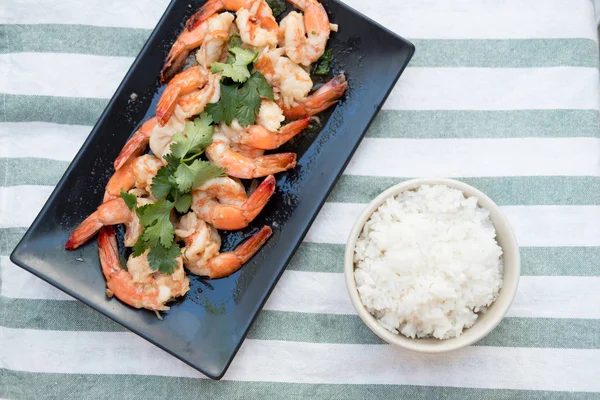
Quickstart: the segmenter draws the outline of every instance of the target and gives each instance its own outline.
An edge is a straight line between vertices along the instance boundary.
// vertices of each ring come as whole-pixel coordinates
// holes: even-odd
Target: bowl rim
[[[520,259],[519,248],[516,238],[508,220],[499,207],[485,194],[471,185],[454,179],[444,178],[418,178],[404,181],[388,188],[372,200],[363,210],[355,222],[349,234],[344,253],[344,272],[347,290],[354,308],[361,319],[373,333],[386,342],[412,351],[428,353],[440,353],[459,349],[470,345],[480,340],[489,334],[500,322],[505,316],[515,297],[520,276]],[[367,310],[361,302],[354,276],[354,249],[359,236],[367,220],[384,201],[405,191],[415,189],[421,185],[443,185],[460,190],[468,197],[474,196],[478,198],[478,204],[488,209],[495,220],[494,225],[498,233],[498,225],[503,225],[505,247],[501,245],[503,252],[503,257],[506,253],[505,248],[512,248],[511,267],[516,278],[507,285],[505,279],[499,295],[495,302],[496,304],[501,297],[505,298],[504,307],[494,309],[494,316],[481,331],[479,335],[472,335],[466,338],[464,334],[454,338],[441,340],[434,346],[425,344],[426,339],[410,338],[400,334],[394,334],[383,327],[377,321]],[[506,271],[506,259],[504,262],[503,279]],[[475,323],[479,322],[479,318]]]

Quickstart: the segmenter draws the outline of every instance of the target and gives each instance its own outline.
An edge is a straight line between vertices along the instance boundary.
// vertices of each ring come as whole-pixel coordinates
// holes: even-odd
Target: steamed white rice
[[[475,323],[479,313],[483,313],[497,297],[502,284],[503,261],[502,252],[495,239],[496,233],[488,210],[477,206],[477,197],[466,198],[461,191],[442,185],[429,186],[425,185],[387,200],[372,215],[363,228],[355,248],[355,278],[362,303],[383,327],[395,334],[401,333],[409,337],[431,337],[446,339],[458,336]]]

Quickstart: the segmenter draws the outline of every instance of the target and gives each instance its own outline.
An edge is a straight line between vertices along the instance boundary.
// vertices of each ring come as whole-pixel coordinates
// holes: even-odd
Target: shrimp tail
[[[258,187],[242,205],[242,211],[247,222],[254,220],[262,210],[274,192],[276,187],[276,182],[273,175],[269,175]]]
[[[156,110],[156,116],[157,116],[159,125],[163,126],[167,123],[174,112],[181,90],[179,87],[170,87],[168,86],[163,94],[159,100]]]
[[[160,82],[164,84],[165,83],[170,81],[181,68],[189,55],[190,51],[186,49],[184,45],[176,43],[170,50],[164,65],[161,71],[160,76]]]
[[[67,241],[65,245],[65,250],[73,250],[79,247],[85,243],[99,231],[104,225],[95,212],[88,217],[72,232]]]
[[[287,142],[304,130],[310,123],[310,117],[305,117],[305,118],[291,122],[281,128],[279,132],[272,132],[259,125],[255,125],[249,128],[247,135],[243,136],[242,140],[242,144],[256,148],[266,150],[275,149]]]
[[[209,0],[196,12],[187,20],[186,24],[186,28],[188,31],[192,31],[209,18],[213,15],[217,13],[225,8],[223,1],[219,0]]]
[[[143,123],[141,127],[136,131],[126,143],[116,159],[114,165],[115,170],[119,170],[126,162],[142,154],[148,146],[151,134],[154,127],[158,121],[156,117],[154,117]]]
[[[259,177],[280,172],[282,172],[295,167],[297,156],[295,153],[279,153],[259,157],[255,159],[257,166],[253,177]]]
[[[258,251],[266,242],[272,234],[272,229],[268,226],[264,226],[260,231],[237,247],[234,251],[221,254],[209,260],[205,268],[202,269],[202,275],[206,275],[213,279],[219,279],[231,275],[240,269],[251,257],[255,255]]]
[[[283,109],[285,118],[290,120],[302,118],[308,116],[313,116],[337,103],[344,94],[348,85],[344,74],[339,74],[313,93],[305,100],[296,106],[289,108],[282,107]]]
[[[100,205],[97,210],[84,220],[70,235],[65,245],[65,250],[73,250],[79,247],[88,241],[92,237],[104,226],[130,222],[132,218],[132,214],[123,199],[119,198],[115,198]]]
[[[121,190],[129,191],[134,186],[136,178],[134,171],[134,168],[137,158],[131,158],[122,165],[115,172],[111,177],[106,185],[104,197],[103,201],[106,202],[119,197]]]
[[[106,279],[110,280],[111,277],[120,266],[120,260],[118,254],[118,247],[115,232],[112,226],[101,228],[98,237],[98,249],[101,266]]]

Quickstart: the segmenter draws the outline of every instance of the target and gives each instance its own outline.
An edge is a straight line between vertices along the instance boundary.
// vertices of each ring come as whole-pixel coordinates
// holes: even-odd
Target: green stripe
[[[520,247],[522,276],[600,276],[600,247]],[[341,244],[313,243],[306,242],[301,244],[287,267],[288,270],[311,272],[319,272],[342,273],[345,245]]]
[[[356,344],[383,344],[356,315],[315,314],[262,310],[247,337],[259,340],[276,340],[317,343]],[[600,319],[506,318],[478,345],[482,346],[595,349],[600,348]],[[5,310],[0,316],[0,325],[8,328],[25,329],[73,331],[122,332],[126,329],[79,302],[74,301],[17,299],[0,298],[0,308]]]
[[[24,25],[13,24],[15,25],[3,25],[8,46],[0,46],[0,53],[34,52],[51,53],[68,53],[87,54],[103,56],[115,56],[134,57],[141,49],[152,30],[143,29],[104,27],[81,25],[48,24]]]
[[[324,343],[357,344],[379,344],[384,343],[367,328],[357,315],[350,315],[296,313],[276,311],[262,311],[248,336],[253,339]],[[572,348],[595,349],[600,348],[600,337],[597,333],[600,328],[600,320],[580,319],[522,318],[505,318],[498,327],[491,332],[488,336],[477,344],[481,346],[555,348]]]
[[[535,177],[503,177],[461,178],[460,180],[470,184],[486,193],[498,204],[502,206],[509,205],[600,205],[600,177],[570,177],[539,176]],[[5,181],[0,186],[33,185],[56,185],[68,166],[70,162],[50,159],[29,158],[0,158],[0,169],[5,177]],[[387,188],[411,178],[382,177],[343,175],[335,186],[328,199],[329,202],[356,203],[366,204]]]
[[[367,137],[378,138],[508,138],[541,137],[549,138],[556,137],[599,137],[600,115],[598,110],[501,110],[492,111],[470,110],[381,110],[367,133]]]
[[[598,67],[598,47],[596,42],[590,39],[575,38],[571,39],[451,39],[412,39],[418,50],[411,62],[412,67],[477,67],[500,68],[516,67],[520,68],[565,66],[580,67]],[[0,46],[0,53],[32,52],[73,53],[107,56],[115,56],[136,57],[152,30],[142,29],[80,25],[45,24],[29,25],[2,25],[8,46]]]
[[[522,276],[600,276],[600,247],[520,247]],[[293,271],[343,273],[344,244],[306,243],[302,243],[286,268]],[[9,256],[27,229],[18,226],[17,228],[0,228],[0,256]]]
[[[468,138],[571,137],[599,137],[598,127],[600,123],[598,110],[522,110],[500,111],[462,110],[453,111],[445,110],[381,110],[365,136],[373,138]],[[36,121],[93,126],[108,103],[108,99],[77,98],[45,96],[11,95],[7,94],[3,97],[7,108],[0,108],[0,121],[9,122],[27,122]]]
[[[460,180],[473,186],[485,193],[500,206],[510,205],[600,205],[600,177],[572,177],[536,176],[534,177],[496,177],[474,178],[460,178]],[[410,178],[400,177],[384,177],[344,175],[338,181],[327,200],[331,202],[356,203],[368,203],[385,190]]]
[[[4,176],[3,186],[32,185],[38,185],[42,186],[55,185],[63,175],[70,162],[41,158],[32,158],[0,158],[0,170]]]
[[[43,96],[15,95],[3,94],[5,107],[0,107],[0,121],[9,122],[27,122],[36,121],[49,122],[63,124],[93,126],[108,103],[108,99],[77,98],[65,97]]]
[[[0,377],[3,383],[0,387],[0,396],[15,399],[38,399],[53,398],[67,400],[71,399],[80,400],[85,393],[85,399],[105,399],[109,398],[128,399],[189,399],[196,400],[200,398],[213,399],[217,398],[238,399],[275,399],[282,400],[305,399],[375,399],[379,398],[424,400],[429,399],[460,400],[472,399],[501,400],[525,399],[530,400],[589,400],[600,399],[600,393],[515,390],[402,385],[330,384],[261,382],[227,381],[214,381],[206,379],[135,375],[75,374],[37,373],[0,369]]]
[[[413,67],[455,67],[520,68],[566,66],[579,67],[598,67],[598,45],[593,39],[500,39],[482,40],[468,39],[464,40],[428,39],[417,39],[411,40],[415,45],[417,50],[410,64]]]

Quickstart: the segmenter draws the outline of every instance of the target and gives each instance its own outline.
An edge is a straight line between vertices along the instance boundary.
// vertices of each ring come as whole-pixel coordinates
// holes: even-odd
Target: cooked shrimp
[[[189,31],[193,31],[216,13],[226,10],[237,12],[241,9],[254,10],[254,16],[260,23],[263,28],[270,31],[279,32],[279,27],[272,13],[271,9],[268,5],[265,0],[208,0],[199,10],[188,19],[186,26]]]
[[[144,228],[140,223],[139,218],[136,212],[132,212],[132,216],[131,221],[127,222],[126,225],[124,240],[124,245],[127,247],[133,247],[137,241],[139,237],[143,232]],[[150,199],[138,197],[137,202],[137,208],[154,203]],[[128,193],[137,194],[133,192],[140,190],[138,189],[133,189]],[[141,191],[144,193],[146,191]]]
[[[344,94],[348,84],[343,74],[339,74],[305,99],[294,106],[288,107],[282,102],[281,105],[286,119],[292,120],[314,115],[324,110],[337,103]]]
[[[100,205],[97,210],[84,220],[70,235],[65,245],[65,249],[70,250],[76,249],[85,243],[99,231],[103,226],[107,226],[131,222],[132,218],[132,212],[127,206],[124,200],[119,197],[108,201]]]
[[[199,47],[203,42],[210,30],[228,30],[227,24],[231,25],[231,14],[227,13],[214,15],[213,13],[192,28],[186,28],[179,36],[169,52],[161,73],[161,83],[167,82],[180,70],[191,51]]]
[[[290,107],[305,99],[313,86],[310,76],[303,68],[293,62],[288,58],[283,56],[283,49],[277,49],[273,50],[265,49],[259,55],[255,64],[255,69],[263,74],[270,85],[273,87],[275,95],[280,99],[285,107]]]
[[[184,266],[191,272],[197,275],[206,276],[215,279],[226,277],[237,271],[261,248],[271,235],[272,231],[270,227],[265,226],[256,234],[239,245],[233,252],[219,253],[221,239],[216,229],[200,219],[193,213],[188,213],[180,219],[175,231],[177,236],[185,241],[185,246],[182,250]]]
[[[217,131],[224,134],[233,141],[240,144],[258,149],[266,150],[275,149],[287,142],[305,129],[310,124],[310,118],[307,117],[302,119],[292,122],[275,131],[271,131],[260,125],[251,125],[247,127],[241,126],[237,120],[234,120],[230,126],[228,126],[222,123],[217,127]]]
[[[263,47],[276,47],[278,42],[279,29],[274,27],[270,29],[262,26],[260,18],[257,18],[257,13],[259,13],[262,6],[267,4],[263,1],[255,1],[250,9],[242,8],[236,13],[236,19],[235,21],[239,31],[240,36],[243,42],[254,47],[262,48]]]
[[[178,117],[177,111],[169,120],[165,126],[156,125],[151,135],[149,143],[150,150],[161,160],[163,160],[165,155],[170,153],[170,145],[172,141],[172,136],[176,133],[184,131],[186,120]]]
[[[208,103],[216,103],[220,98],[220,74],[215,74],[209,73],[208,81],[202,89],[197,90],[179,98],[174,114],[181,120],[188,119],[203,112]]]
[[[264,150],[251,147],[236,143],[231,143],[230,145],[233,151],[240,154],[241,155],[250,158],[255,158],[260,157],[264,155]]]
[[[136,157],[143,153],[143,152],[148,145],[152,131],[157,122],[157,117],[152,117],[152,118],[143,123],[140,128],[136,131],[126,143],[114,163],[115,170],[119,170],[129,159]]]
[[[227,31],[215,31],[209,33],[206,37],[201,47],[196,53],[196,59],[199,65],[207,69],[210,68],[211,63],[219,61],[222,58],[223,52],[227,45],[229,37]]]
[[[283,31],[286,55],[295,63],[309,66],[323,55],[325,47],[330,35],[330,25],[328,15],[321,3],[316,0],[286,0],[291,4],[303,11],[303,15],[297,12],[291,12],[281,21],[280,26]]]
[[[231,140],[223,135],[216,133],[213,137],[213,142],[206,150],[206,154],[210,161],[219,166],[225,168],[228,174],[234,177],[245,179],[257,178],[281,172],[294,167],[296,164],[296,153],[281,153],[251,158],[237,152],[231,147]]]
[[[194,66],[176,75],[169,83],[162,94],[157,105],[156,114],[158,122],[161,126],[165,125],[173,114],[178,101],[181,97],[194,91],[200,89],[207,83],[209,73],[203,66]]]
[[[230,13],[222,13],[216,18],[209,19],[208,24],[208,32],[196,54],[196,59],[199,64],[205,68],[208,69],[211,63],[220,60],[228,43],[229,37],[229,32],[233,24],[234,16]]]
[[[270,174],[247,199],[246,192],[242,184],[237,181],[227,177],[215,178],[206,182],[192,192],[192,209],[201,219],[222,230],[238,230],[246,227],[262,210],[275,190],[275,178]]]
[[[162,161],[153,155],[146,154],[132,159],[127,162],[118,170],[112,176],[106,186],[104,201],[120,196],[121,190],[128,191],[134,187],[141,189],[149,193],[152,182],[152,179],[163,165]]]
[[[185,295],[189,290],[189,278],[187,278],[183,269],[183,262],[182,257],[177,257],[178,266],[172,274],[168,275],[152,270],[148,264],[147,253],[137,257],[130,256],[127,262],[127,270],[121,267],[116,238],[113,228],[108,227],[101,230],[98,239],[98,248],[100,260],[107,287],[106,293],[110,297],[115,296],[126,304],[136,308],[144,308],[157,311],[170,309],[165,304],[175,298]]]
[[[115,162],[115,169],[119,169],[129,160],[143,153],[147,148],[149,144],[154,153],[158,155],[161,159],[168,152],[172,137],[175,133],[183,131],[185,124],[185,120],[201,113],[205,108],[208,103],[214,103],[218,101],[220,97],[220,74],[209,74],[208,81],[206,85],[201,89],[180,97],[174,111],[173,115],[164,126],[157,124],[156,116],[148,121],[148,125],[144,124],[127,142]]]

